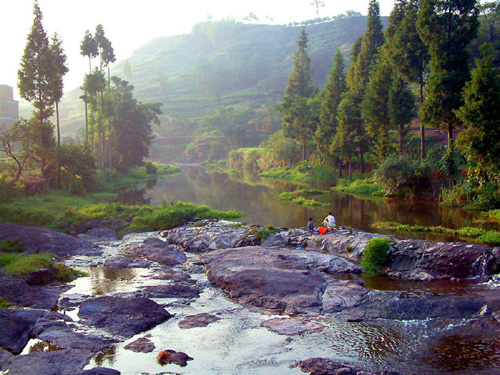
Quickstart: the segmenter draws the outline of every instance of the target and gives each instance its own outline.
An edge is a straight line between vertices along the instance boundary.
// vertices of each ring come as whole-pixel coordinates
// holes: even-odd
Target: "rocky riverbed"
[[[158,233],[127,234],[121,239],[109,228],[96,228],[75,237],[44,228],[27,227],[4,223],[0,224],[0,239],[19,238],[28,253],[44,251],[54,254],[59,261],[89,273],[71,284],[51,282],[40,286],[0,272],[0,295],[14,303],[14,307],[0,310],[0,371],[9,370],[9,375],[34,373],[41,374],[278,374],[490,374],[500,370],[500,284],[498,280],[500,249],[481,245],[394,239],[390,252],[390,261],[382,276],[365,276],[359,264],[366,242],[379,235],[357,231],[339,230],[323,236],[300,229],[281,229],[262,240],[258,234],[259,227],[223,222],[202,221],[195,226],[185,226]]]

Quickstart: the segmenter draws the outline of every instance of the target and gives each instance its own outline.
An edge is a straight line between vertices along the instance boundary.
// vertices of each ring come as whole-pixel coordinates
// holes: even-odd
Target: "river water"
[[[319,225],[330,210],[336,218],[338,225],[373,232],[370,223],[383,221],[393,221],[405,224],[432,226],[441,225],[450,228],[466,226],[476,226],[477,215],[462,210],[442,208],[435,203],[422,201],[410,202],[400,199],[361,197],[330,191],[327,186],[322,188],[328,193],[311,198],[324,203],[321,207],[307,207],[279,200],[275,196],[285,191],[292,191],[302,188],[296,185],[258,177],[251,174],[206,173],[201,167],[183,167],[181,173],[164,177],[151,184],[143,184],[135,188],[123,190],[120,197],[121,202],[131,203],[159,205],[179,200],[196,204],[205,204],[214,209],[221,210],[236,210],[243,213],[241,221],[264,225],[271,224],[278,227],[305,227],[310,216]],[[428,233],[426,239],[452,240],[450,238],[432,238]],[[419,238],[423,238],[424,234],[418,234]]]
[[[230,299],[220,290],[211,286],[204,273],[191,275],[203,289],[200,297],[194,300],[157,299],[174,317],[149,331],[112,346],[94,358],[87,368],[103,366],[119,369],[123,375],[145,374],[303,374],[295,364],[300,360],[313,357],[324,357],[359,365],[373,371],[388,369],[399,371],[403,374],[468,374],[500,374],[500,335],[494,333],[487,337],[470,336],[466,333],[455,336],[439,335],[462,323],[430,320],[353,322],[337,321],[333,315],[314,318],[324,329],[293,336],[280,335],[263,327],[262,323],[274,317],[254,312]],[[292,191],[301,187],[250,176],[238,176],[219,173],[207,173],[199,167],[184,167],[181,173],[160,179],[154,184],[144,185],[121,192],[121,202],[160,205],[180,200],[197,204],[205,204],[214,209],[242,211],[242,220],[249,223],[268,224],[283,227],[303,227],[311,216],[318,223],[331,210],[340,225],[371,231],[370,224],[376,221],[396,221],[401,223],[453,227],[475,224],[475,216],[462,211],[441,209],[436,204],[425,202],[413,204],[397,200],[362,198],[331,192],[313,198],[324,203],[321,207],[309,208],[278,200],[275,196],[284,191]],[[130,293],[160,282],[153,279],[150,269],[110,269],[84,266],[86,261],[75,259],[71,265],[88,272],[89,276],[78,279],[65,296],[75,300],[102,295]],[[399,290],[411,296],[424,294],[441,295],[462,295],[472,293],[499,295],[500,281],[455,283],[450,281],[426,282],[408,282],[386,278],[361,276],[366,288],[380,291]],[[174,365],[161,366],[156,359],[157,351],[166,349],[182,351],[195,358],[184,368]],[[204,328],[180,329],[178,324],[185,316],[208,312],[222,319]],[[153,353],[136,353],[124,349],[125,345],[147,334],[157,347]],[[117,243],[106,247],[105,256],[117,255]],[[191,254],[187,263],[196,263],[197,255]],[[155,233],[135,235],[141,237],[156,237]],[[68,314],[77,321],[76,310]]]

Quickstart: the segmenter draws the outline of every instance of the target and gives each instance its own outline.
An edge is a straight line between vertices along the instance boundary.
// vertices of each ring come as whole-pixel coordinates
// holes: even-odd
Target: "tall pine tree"
[[[285,90],[285,95],[279,106],[280,111],[283,115],[283,126],[286,135],[298,141],[302,146],[302,160],[306,159],[306,142],[313,136],[316,129],[316,124],[314,110],[309,99],[313,97],[316,92],[312,79],[311,60],[307,51],[307,46],[308,40],[305,27],[302,27],[297,43],[298,47],[293,59],[293,69],[289,76],[288,84]]]
[[[21,67],[18,72],[18,86],[21,97],[31,103],[35,108],[33,121],[29,121],[32,125],[33,143],[33,148],[34,154],[40,163],[42,175],[46,179],[50,178],[50,173],[47,162],[53,149],[54,143],[54,134],[52,125],[49,119],[53,112],[53,104],[54,102],[53,91],[51,84],[56,74],[53,64],[53,56],[48,38],[42,23],[43,16],[37,1],[34,2],[34,20],[22,58],[21,63]]]
[[[329,159],[333,156],[331,146],[338,124],[337,117],[337,110],[343,94],[346,90],[346,78],[344,57],[339,48],[334,57],[334,63],[329,75],[329,80],[325,86],[321,96],[320,119],[315,135],[316,141],[320,155],[325,159]]]
[[[464,103],[460,92],[470,77],[469,66],[469,54],[467,47],[476,34],[478,26],[478,10],[476,0],[422,0],[417,24],[421,37],[429,48],[431,72],[426,89],[426,96],[421,108],[421,120],[444,130],[448,135],[448,144],[450,148],[453,141],[453,129],[460,125],[460,121],[456,116],[456,110]]]

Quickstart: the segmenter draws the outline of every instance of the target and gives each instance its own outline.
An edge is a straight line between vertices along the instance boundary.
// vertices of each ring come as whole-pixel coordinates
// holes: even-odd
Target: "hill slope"
[[[217,94],[224,105],[248,106],[253,108],[276,104],[283,95],[292,66],[292,60],[301,26],[267,25],[256,25],[237,23],[233,21],[205,22],[195,26],[191,34],[157,38],[137,49],[128,60],[116,63],[112,68],[112,73],[131,82],[135,88],[135,97],[144,102],[160,102],[164,113],[159,133],[165,136],[174,123],[197,122],[214,111]],[[310,25],[305,28],[309,38],[309,53],[311,57],[315,84],[321,87],[326,83],[328,73],[332,66],[332,59],[336,49],[340,48],[346,57],[354,40],[363,34],[366,28],[366,17],[355,14],[350,16],[338,16],[329,21]],[[78,89],[65,95],[61,108],[61,121],[64,134],[73,133],[78,129],[84,127],[83,106]]]

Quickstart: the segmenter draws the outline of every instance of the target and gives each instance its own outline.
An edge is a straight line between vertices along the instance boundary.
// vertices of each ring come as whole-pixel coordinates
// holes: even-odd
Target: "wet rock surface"
[[[203,313],[195,315],[187,316],[177,324],[180,328],[185,329],[199,327],[205,327],[214,322],[215,322],[221,319],[214,315],[206,313]]]
[[[31,333],[38,319],[45,316],[46,312],[42,310],[31,310],[9,309],[0,309],[0,345],[3,349],[7,350],[13,354],[19,354],[29,340]]]
[[[84,301],[80,306],[78,314],[86,324],[101,328],[112,334],[119,335],[125,337],[131,337],[136,334],[146,331],[163,322],[169,319],[171,316],[166,310],[155,302],[147,298],[141,297],[124,298],[108,296],[104,296]]]
[[[63,259],[78,255],[97,256],[102,255],[102,251],[95,245],[87,241],[79,239],[67,234],[61,233],[52,229],[41,227],[26,226],[10,223],[0,223],[0,240],[17,239],[22,243],[26,253],[44,252],[53,254],[58,258]]]
[[[365,327],[375,332],[392,332],[396,322],[410,322],[422,328],[425,334],[418,348],[424,350],[430,364],[434,354],[447,351],[441,347],[458,338],[459,342],[478,340],[478,347],[486,343],[493,347],[500,345],[495,333],[500,327],[500,297],[497,290],[467,289],[459,281],[478,274],[489,275],[497,269],[500,250],[477,245],[396,239],[390,250],[391,262],[384,272],[397,277],[396,287],[385,289],[374,286],[359,274],[363,270],[358,264],[366,243],[378,234],[341,230],[321,236],[298,229],[281,229],[262,241],[255,236],[256,226],[232,226],[225,222],[206,221],[196,228],[184,227],[162,232],[163,240],[152,234],[127,235],[121,240],[95,234],[108,232],[100,230],[92,231],[96,247],[83,240],[82,249],[70,250],[71,256],[81,256],[78,264],[98,265],[103,268],[90,275],[90,282],[113,275],[116,285],[134,284],[134,288],[115,289],[112,285],[104,285],[88,295],[72,295],[69,286],[50,282],[46,285],[30,285],[24,280],[11,277],[0,272],[0,294],[18,306],[28,306],[44,310],[23,310],[16,308],[0,311],[0,356],[0,370],[10,369],[9,375],[28,374],[35,367],[38,374],[116,374],[120,372],[95,362],[92,370],[82,370],[97,353],[113,352],[109,346],[143,332],[180,330],[187,340],[194,340],[193,332],[213,332],[214,338],[226,329],[233,333],[231,319],[242,311],[253,313],[241,321],[243,331],[235,330],[230,345],[237,344],[240,334],[243,341],[256,331],[279,337],[286,350],[297,349],[299,341],[310,335],[321,341],[324,335],[335,335],[337,324],[353,330],[340,347],[353,344]],[[369,367],[300,352],[298,365],[302,371],[314,374],[390,374],[390,370],[373,371],[374,366]],[[179,350],[185,350],[197,358],[199,353],[172,346],[176,350],[163,350],[161,363],[186,367],[192,358]],[[420,282],[425,286],[446,278],[456,280],[456,290],[405,288],[407,280],[433,280]],[[140,354],[154,351],[158,336],[153,341],[149,335],[135,340],[123,348]],[[51,351],[18,354],[32,337],[50,343]],[[223,308],[209,298],[216,286],[240,307]],[[66,315],[49,312],[56,305],[60,294],[67,291],[58,308],[79,309],[80,321],[74,321]],[[277,365],[271,359],[251,358],[252,366],[272,366]],[[402,328],[394,334],[398,341],[407,331]],[[49,232],[41,231],[40,241],[45,241]],[[493,360],[490,367],[498,369],[500,364]],[[227,348],[220,358],[226,358],[231,349]],[[392,335],[379,340],[391,343]],[[256,325],[250,322],[256,317],[262,320]],[[411,369],[403,369],[402,374],[412,374]],[[90,258],[91,254],[103,254],[100,258]],[[287,356],[284,361],[288,367],[292,361]],[[188,330],[195,327],[206,327],[201,330]],[[100,298],[94,293],[108,293]],[[269,313],[283,315],[270,318]]]
[[[187,365],[188,360],[189,361],[194,359],[183,352],[176,352],[175,350],[167,349],[169,350],[164,350],[159,353],[157,357],[158,362],[163,365],[168,364],[175,364],[182,367],[188,366]]]
[[[125,346],[124,348],[131,351],[136,352],[148,353],[153,351],[156,348],[153,342],[147,338],[146,337],[142,337]]]

